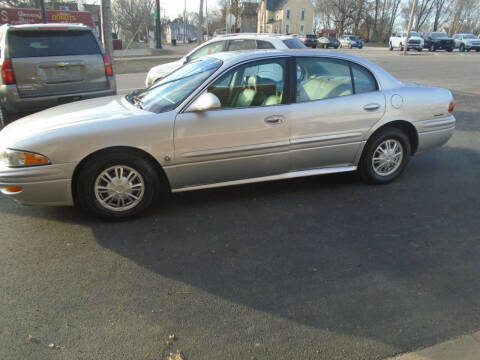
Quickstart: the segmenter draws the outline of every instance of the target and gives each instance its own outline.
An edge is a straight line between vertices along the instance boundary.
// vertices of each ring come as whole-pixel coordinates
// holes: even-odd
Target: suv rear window
[[[283,40],[283,43],[290,49],[297,49],[306,48],[306,47],[300,40],[296,38],[291,38],[293,39],[289,39]]]
[[[76,55],[88,55],[100,53],[100,48],[91,31],[77,30],[67,31],[38,30],[40,31],[12,31],[8,33],[9,49],[11,59],[12,58],[37,57]]]

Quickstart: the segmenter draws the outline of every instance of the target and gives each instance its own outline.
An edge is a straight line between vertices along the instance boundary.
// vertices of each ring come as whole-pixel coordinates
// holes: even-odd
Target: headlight
[[[0,164],[9,167],[19,167],[28,166],[43,165],[51,163],[48,158],[40,154],[29,152],[20,151],[8,149],[0,150]]]

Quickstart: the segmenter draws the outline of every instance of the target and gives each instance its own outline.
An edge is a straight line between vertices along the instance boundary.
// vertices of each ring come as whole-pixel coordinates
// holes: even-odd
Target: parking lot
[[[315,177],[175,194],[161,200],[144,215],[124,223],[101,222],[73,208],[22,207],[0,196],[0,359],[164,359],[177,349],[188,359],[382,359],[480,330],[480,216],[480,53],[416,53],[406,57],[397,52],[367,48],[347,51],[370,58],[401,80],[450,88],[456,99],[457,132],[445,147],[413,157],[402,177],[386,186],[367,186],[354,174]],[[119,93],[144,85],[145,73],[117,75]],[[172,333],[176,339],[166,341]]]

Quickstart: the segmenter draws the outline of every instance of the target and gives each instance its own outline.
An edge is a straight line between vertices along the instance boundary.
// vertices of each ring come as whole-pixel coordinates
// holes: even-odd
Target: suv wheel
[[[431,52],[435,52],[436,50],[436,48],[434,44],[432,43],[429,48],[430,53]]]
[[[0,104],[0,129],[3,129],[8,123],[8,114],[4,108]]]
[[[369,183],[380,184],[384,184],[392,181],[398,177],[405,168],[410,157],[411,149],[410,143],[408,138],[403,131],[392,127],[385,127],[373,136],[367,143],[362,155],[359,165],[359,170],[360,174],[365,181]]]
[[[158,190],[160,182],[155,168],[148,161],[134,153],[123,151],[121,152],[107,152],[94,157],[83,167],[77,178],[77,184],[76,199],[81,207],[87,212],[91,213],[98,217],[106,219],[121,219],[133,216],[143,211],[150,206]]]
[[[460,44],[459,49],[460,52],[465,52],[465,45],[464,44]]]
[[[389,44],[389,50],[392,51],[393,51],[393,47],[391,41]]]
[[[404,49],[403,45],[404,44],[400,43],[400,51],[403,51]]]
[[[349,43],[348,48],[351,49],[352,49],[352,45],[353,44]]]

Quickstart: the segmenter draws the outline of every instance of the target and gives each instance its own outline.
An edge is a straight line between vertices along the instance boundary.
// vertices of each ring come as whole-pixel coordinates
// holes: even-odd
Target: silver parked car
[[[0,128],[7,122],[8,115],[33,112],[68,102],[102,96],[110,96],[116,94],[116,84],[110,59],[89,27],[77,24],[54,24],[4,25],[0,27],[0,59],[1,69],[0,90]]]
[[[380,67],[360,57],[316,50],[224,52],[192,61],[154,86],[125,96],[99,98],[64,105],[37,113],[14,122],[0,132],[0,192],[23,204],[60,205],[78,204],[90,213],[107,218],[123,218],[136,214],[148,207],[162,189],[177,192],[222,186],[358,170],[366,181],[379,184],[389,183],[400,175],[412,155],[445,144],[453,134],[455,125],[453,96],[450,91],[440,88],[401,83]]]
[[[176,61],[164,64],[158,65],[150,69],[147,75],[145,85],[147,87],[162,79],[185,64],[207,55],[214,54],[219,52],[228,51],[253,50],[258,49],[268,50],[275,49],[300,49],[306,47],[299,38],[287,35],[239,33],[219,36],[202,44],[180,59]]]
[[[460,52],[475,50],[480,53],[480,39],[476,36],[472,34],[456,34],[453,36],[454,42],[454,47],[459,49]]]

